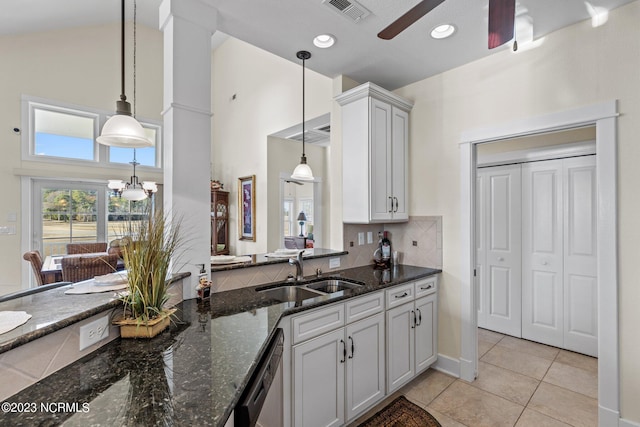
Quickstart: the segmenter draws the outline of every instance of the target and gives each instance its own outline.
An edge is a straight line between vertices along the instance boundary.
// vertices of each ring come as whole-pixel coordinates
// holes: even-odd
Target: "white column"
[[[206,271],[210,272],[210,185],[211,127],[211,37],[217,26],[217,10],[200,0],[163,0],[159,10],[160,27],[164,34],[164,87],[163,102],[164,136],[164,211],[181,220],[181,232],[183,243],[173,268],[174,272],[192,272],[191,278],[184,281],[184,299],[194,298],[199,269],[196,264],[205,264]]]

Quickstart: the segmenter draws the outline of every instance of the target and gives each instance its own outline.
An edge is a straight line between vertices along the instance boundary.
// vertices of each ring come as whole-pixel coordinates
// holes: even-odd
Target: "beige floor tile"
[[[486,329],[478,328],[478,339],[481,340],[492,343],[496,343],[500,341],[505,335],[497,332],[491,331]]]
[[[471,385],[478,388],[492,393],[511,401],[521,405],[526,406],[529,400],[537,388],[539,381],[533,378],[502,368],[480,361],[479,364],[479,373],[478,377]]]
[[[538,412],[530,409],[526,408],[517,423],[515,427],[570,427],[569,425],[560,421]]]
[[[576,427],[582,427],[597,426],[598,420],[598,413],[597,400],[586,396],[548,383],[542,382],[534,394],[529,404],[528,408],[532,409]]]
[[[552,362],[552,360],[546,359],[533,355],[514,350],[497,344],[480,359],[484,362],[520,373],[539,380],[543,378]]]
[[[598,368],[598,359],[594,357],[588,356],[581,354],[561,349],[556,359],[556,361],[561,363],[583,369],[597,374]]]
[[[493,343],[479,339],[478,342],[478,357],[480,358],[495,345],[497,344]]]
[[[455,378],[435,370],[429,369],[412,381],[406,386],[400,390],[402,394],[415,403],[421,403],[426,406],[451,384],[455,381]]]
[[[562,387],[575,392],[580,393],[592,398],[597,399],[597,373],[592,372],[558,362],[554,362],[543,379],[542,381]]]
[[[442,427],[469,427],[439,412],[434,409],[429,407],[424,408],[440,423]]]
[[[472,386],[462,381],[457,380],[434,400],[428,407],[466,425],[476,427],[510,427],[514,426],[524,407],[502,398]]]
[[[497,345],[543,358],[547,359],[554,360],[559,353],[559,349],[557,348],[534,342],[509,336],[505,336]]]

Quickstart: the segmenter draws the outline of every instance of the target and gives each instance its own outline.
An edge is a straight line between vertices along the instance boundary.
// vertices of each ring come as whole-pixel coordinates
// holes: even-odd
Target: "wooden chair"
[[[63,257],[61,261],[63,280],[70,282],[77,282],[94,278],[94,277],[115,272],[117,265],[118,257],[116,254],[106,255],[86,255],[88,256],[78,255]]]
[[[44,277],[42,273],[43,260],[39,250],[35,250],[24,253],[23,258],[24,260],[29,261],[32,267],[35,276],[37,281],[38,286],[42,286],[44,283]]]
[[[98,253],[107,252],[107,243],[103,242],[93,243],[88,242],[86,243],[70,243],[66,245],[67,250],[67,254],[71,255],[73,254],[77,254]]]

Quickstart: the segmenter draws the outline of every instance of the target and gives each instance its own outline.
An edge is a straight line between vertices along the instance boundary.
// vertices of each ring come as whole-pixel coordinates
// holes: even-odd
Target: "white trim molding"
[[[439,353],[438,358],[435,364],[431,366],[431,368],[444,373],[455,377],[460,379],[460,368],[461,368],[459,360]]]
[[[622,425],[633,426],[629,422],[620,419],[618,309],[617,234],[617,101],[613,100],[593,105],[519,120],[494,127],[469,131],[462,134],[460,148],[461,180],[461,278],[461,378],[471,382],[475,377],[478,356],[477,347],[477,320],[474,270],[475,262],[475,232],[474,228],[476,157],[476,145],[523,136],[587,126],[596,126],[597,209],[598,249],[597,261],[598,275],[598,387],[599,425],[603,427]]]

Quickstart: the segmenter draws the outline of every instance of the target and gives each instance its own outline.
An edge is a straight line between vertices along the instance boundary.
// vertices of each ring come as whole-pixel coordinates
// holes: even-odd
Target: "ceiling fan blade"
[[[515,3],[515,0],[489,0],[488,31],[488,48],[491,49],[498,47],[512,39],[514,35]]]
[[[428,13],[444,1],[445,0],[423,0],[403,15],[380,32],[378,33],[378,37],[385,40],[390,40]]]

